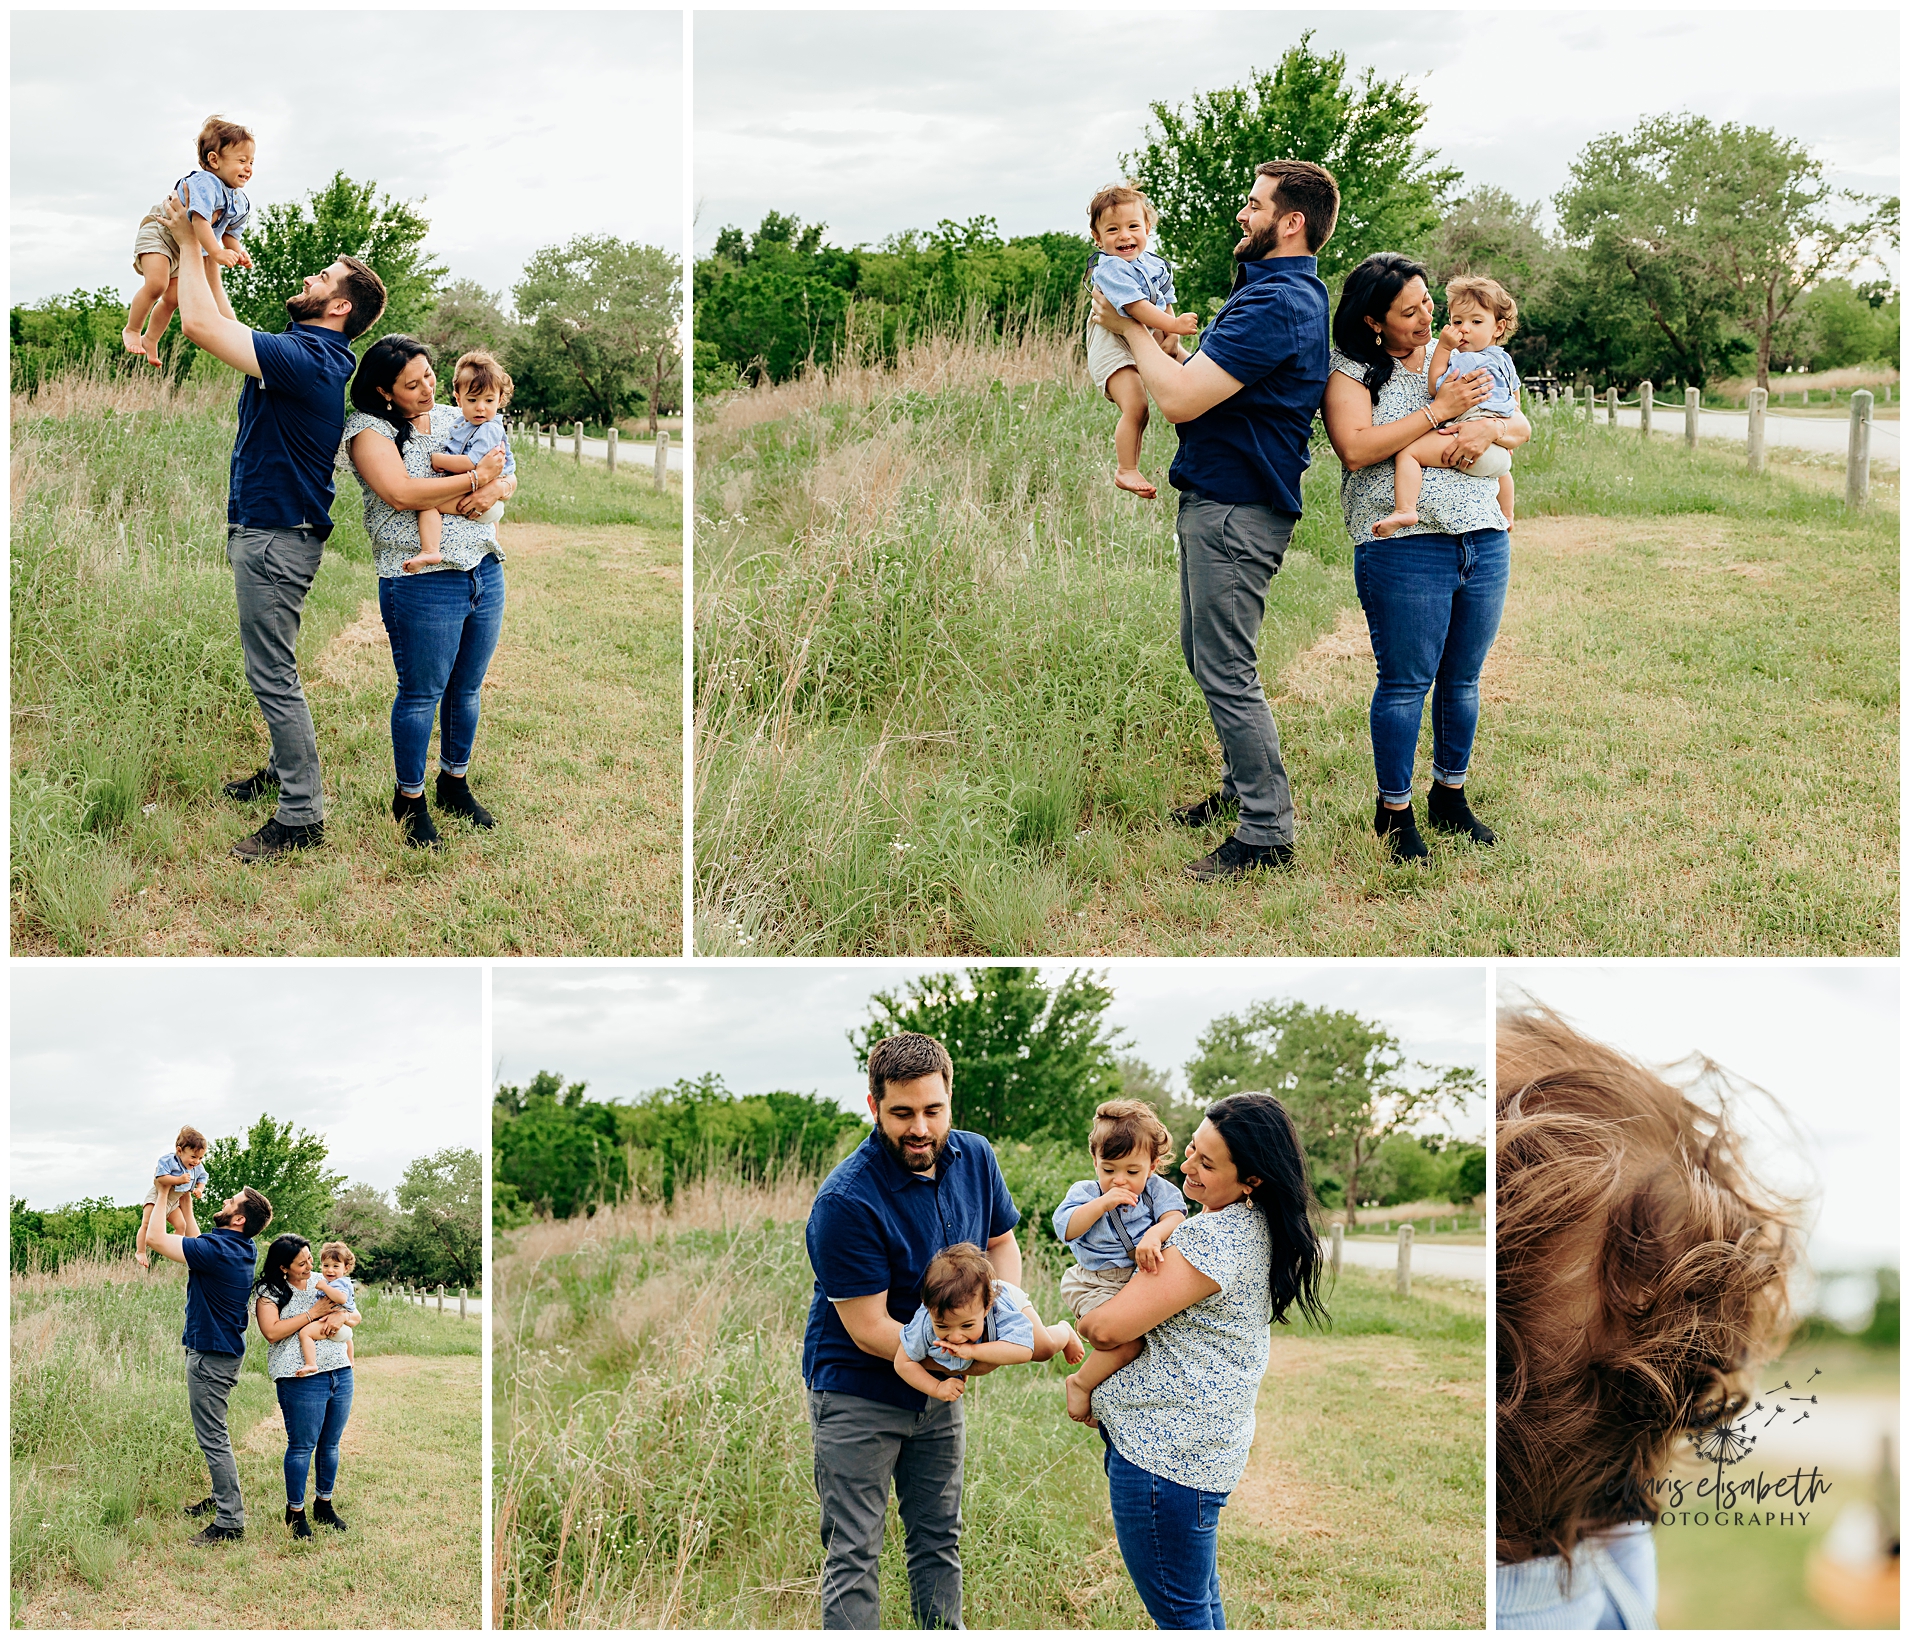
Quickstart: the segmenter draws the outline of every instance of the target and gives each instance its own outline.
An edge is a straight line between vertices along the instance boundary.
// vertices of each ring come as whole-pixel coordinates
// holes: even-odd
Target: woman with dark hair
[[[343,1343],[329,1336],[315,1340],[316,1370],[301,1376],[302,1356],[296,1333],[316,1316],[336,1315],[355,1326],[359,1319],[355,1304],[341,1307],[311,1281],[313,1262],[310,1245],[301,1235],[283,1234],[272,1241],[254,1285],[255,1319],[268,1344],[267,1370],[274,1383],[287,1434],[284,1468],[287,1502],[285,1519],[296,1539],[313,1536],[304,1508],[304,1487],[316,1452],[317,1494],[310,1519],[343,1533],[348,1528],[333,1506],[341,1440],[350,1415],[354,1390],[353,1372]]]
[[[1315,1205],[1299,1140],[1285,1108],[1272,1095],[1243,1092],[1215,1103],[1187,1146],[1182,1189],[1202,1210],[1172,1232],[1156,1272],[1136,1274],[1119,1295],[1083,1315],[1078,1331],[1099,1350],[1146,1337],[1144,1352],[1095,1389],[1087,1421],[1100,1427],[1117,1539],[1136,1590],[1159,1628],[1224,1629],[1216,1556],[1219,1511],[1244,1474],[1255,1430],[1255,1402],[1270,1358],[1269,1322],[1285,1322],[1294,1308],[1318,1324],[1326,1319],[1319,1298],[1320,1249],[1309,1211]]]
[[[1481,369],[1431,389],[1433,305],[1424,268],[1398,252],[1370,255],[1348,275],[1334,318],[1331,369],[1322,411],[1327,433],[1343,466],[1342,508],[1355,548],[1355,584],[1369,627],[1379,675],[1369,714],[1378,789],[1374,829],[1395,860],[1418,862],[1430,857],[1411,808],[1414,762],[1427,691],[1432,691],[1433,763],[1427,810],[1431,827],[1490,845],[1497,835],[1470,810],[1464,788],[1477,723],[1479,674],[1496,635],[1509,581],[1509,534],[1494,478],[1472,476],[1471,469],[1489,446],[1522,444],[1531,434],[1524,416],[1443,425],[1491,396],[1492,378]],[[1447,433],[1452,447],[1443,467],[1426,467],[1416,523],[1376,539],[1372,526],[1394,512],[1394,457],[1431,428]]]
[[[499,636],[505,601],[503,558],[493,526],[479,517],[516,490],[505,447],[492,451],[469,475],[437,476],[430,465],[460,415],[455,407],[435,403],[436,380],[428,348],[409,336],[392,334],[371,344],[349,388],[354,412],[345,425],[343,447],[364,492],[366,530],[373,543],[379,583],[379,609],[390,638],[398,683],[390,720],[396,776],[392,813],[412,847],[434,846],[440,840],[423,795],[434,716],[441,732],[436,801],[440,810],[487,829],[496,823],[470,792],[467,775],[478,723],[481,687]],[[441,561],[407,572],[404,565],[422,551],[417,508],[434,508],[442,514]]]

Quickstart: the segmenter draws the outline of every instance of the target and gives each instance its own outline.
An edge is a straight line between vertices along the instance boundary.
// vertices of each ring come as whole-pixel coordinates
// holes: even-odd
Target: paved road
[[[1767,411],[1765,419],[1766,448],[1782,446],[1844,456],[1848,449],[1848,420],[1787,415],[1779,411]],[[1700,437],[1742,441],[1747,437],[1748,413],[1707,409],[1700,411]],[[1872,419],[1870,450],[1872,461],[1900,465],[1900,423]],[[1681,406],[1654,408],[1653,437],[1684,437],[1684,412]],[[1619,427],[1637,429],[1638,410],[1619,407]],[[1597,425],[1606,426],[1606,413],[1601,405]]]
[[[473,1296],[466,1298],[467,1315],[482,1316],[485,1312],[485,1301],[482,1297]],[[444,1314],[451,1319],[457,1319],[457,1297],[455,1293],[446,1292],[444,1303]],[[437,1306],[436,1295],[432,1294],[428,1300],[413,1298],[410,1303],[435,1311]],[[397,1294],[385,1293],[382,1297],[392,1302],[404,1302]]]
[[[1440,1246],[1433,1237],[1416,1237],[1412,1254],[1412,1270],[1416,1274],[1462,1280],[1484,1287],[1489,1279],[1491,1268],[1491,1248],[1483,1246]],[[1345,1263],[1373,1269],[1395,1270],[1397,1262],[1397,1240],[1355,1238],[1344,1241],[1343,1258]]]
[[[618,465],[620,471],[636,471],[647,475],[654,472],[655,455],[653,443],[619,440]],[[667,455],[669,471],[680,472],[684,470],[685,446],[673,436]],[[583,441],[584,456],[600,461],[607,460],[607,441],[586,437]],[[569,457],[573,451],[573,435],[565,431],[558,436],[556,454]],[[543,441],[545,455],[550,453],[548,439]]]

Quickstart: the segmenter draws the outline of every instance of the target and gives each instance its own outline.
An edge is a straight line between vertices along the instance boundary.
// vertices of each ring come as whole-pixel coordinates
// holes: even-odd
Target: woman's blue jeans
[[[1226,1629],[1217,1569],[1218,1520],[1228,1495],[1192,1489],[1142,1469],[1122,1457],[1103,1429],[1104,1463],[1117,1539],[1126,1567],[1146,1609],[1160,1629]]]
[[[440,768],[461,777],[469,765],[479,719],[481,687],[499,638],[506,597],[504,570],[495,555],[487,555],[473,571],[441,570],[378,580],[380,612],[391,643],[398,683],[390,720],[397,786],[409,796],[423,791],[434,714],[441,719]]]
[[[303,1506],[305,1484],[315,1450],[317,1457],[317,1493],[324,1498],[333,1493],[339,1462],[339,1447],[350,1413],[354,1391],[352,1370],[348,1367],[302,1377],[284,1377],[274,1381],[287,1433],[284,1472],[287,1502],[294,1507]]]
[[[1358,544],[1355,559],[1355,586],[1368,623],[1379,675],[1369,713],[1379,797],[1394,804],[1409,802],[1422,712],[1429,689],[1432,693],[1433,778],[1451,787],[1464,784],[1478,720],[1480,672],[1498,630],[1509,581],[1509,534],[1499,529],[1460,534],[1412,534]]]

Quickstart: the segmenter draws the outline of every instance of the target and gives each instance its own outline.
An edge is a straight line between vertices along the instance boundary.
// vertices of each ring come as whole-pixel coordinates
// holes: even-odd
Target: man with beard
[[[904,1527],[913,1618],[919,1627],[961,1628],[960,1514],[965,1430],[961,1401],[943,1402],[908,1386],[893,1371],[903,1327],[917,1308],[926,1267],[937,1251],[961,1241],[984,1247],[998,1277],[1019,1285],[1022,1259],[1013,1232],[1019,1218],[987,1139],[951,1127],[952,1060],[939,1040],[903,1032],[875,1044],[868,1056],[869,1106],[876,1128],[818,1189],[805,1238],[816,1281],[802,1359],[826,1558],[822,1587],[822,1626],[827,1629],[879,1627],[878,1564],[891,1481]],[[990,1370],[978,1363],[966,1377]]]
[[[1329,372],[1328,292],[1317,276],[1316,254],[1333,232],[1339,204],[1338,184],[1326,169],[1304,161],[1274,161],[1258,165],[1251,194],[1236,219],[1242,227],[1234,289],[1185,366],[1170,361],[1148,331],[1096,294],[1095,320],[1128,340],[1144,385],[1180,437],[1169,480],[1181,493],[1177,523],[1181,587],[1181,641],[1186,664],[1202,691],[1223,750],[1221,789],[1171,816],[1190,828],[1212,824],[1237,802],[1238,827],[1216,850],[1184,868],[1198,880],[1215,880],[1292,863],[1295,817],[1277,732],[1258,674],[1257,645],[1267,593],[1299,518],[1311,425],[1323,399]]]
[[[151,1249],[189,1268],[184,1335],[189,1406],[195,1434],[208,1465],[213,1495],[186,1508],[188,1517],[215,1516],[191,1541],[206,1545],[242,1538],[245,1520],[238,1471],[227,1428],[227,1404],[244,1358],[248,1302],[253,1286],[256,1253],[252,1241],[270,1222],[273,1210],[268,1198],[248,1186],[223,1202],[206,1234],[182,1239],[160,1227],[148,1234]],[[187,283],[183,270],[190,258],[181,258],[181,287]]]
[[[225,786],[226,796],[249,803],[276,787],[280,794],[274,817],[231,849],[242,860],[259,861],[323,842],[322,778],[313,724],[299,678],[295,650],[305,596],[318,570],[331,525],[332,474],[344,427],[344,389],[357,364],[349,343],[370,328],[385,309],[386,293],[380,278],[360,260],[344,255],[322,272],[306,276],[302,293],[285,301],[291,323],[282,335],[253,330],[220,314],[199,255],[180,259],[177,306],[186,338],[245,374],[230,472],[227,551],[233,568],[245,672],[271,734],[271,757],[262,770]],[[169,199],[166,225],[189,242],[183,208]]]

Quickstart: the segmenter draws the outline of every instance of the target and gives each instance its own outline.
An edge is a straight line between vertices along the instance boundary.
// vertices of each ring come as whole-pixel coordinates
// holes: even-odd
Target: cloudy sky
[[[618,1099],[713,1071],[737,1094],[782,1090],[822,1094],[853,1110],[866,1108],[866,1080],[858,1073],[846,1031],[867,1024],[869,996],[946,965],[883,963],[844,967],[800,965],[598,969],[572,966],[495,970],[493,981],[493,1048],[502,1081],[521,1084],[542,1068],[587,1081],[595,1098]],[[1116,999],[1105,1018],[1128,1032],[1128,1051],[1173,1074],[1176,1088],[1186,1088],[1181,1071],[1210,1019],[1272,997],[1346,1010],[1383,1022],[1413,1059],[1485,1068],[1489,1042],[1483,968],[1453,966],[1379,969],[1348,963],[1329,966],[1247,961],[1178,962],[1036,965],[1053,980],[1079,969],[1105,970]],[[1468,1131],[1483,1133],[1484,1101],[1476,1100]]]
[[[1566,182],[1569,161],[1592,137],[1631,128],[1642,116],[1679,111],[1767,126],[1807,143],[1841,185],[1890,194],[1898,189],[1899,24],[1896,11],[1558,11],[1475,7],[1461,11],[1156,11],[1150,15],[1103,11],[699,12],[695,20],[695,250],[704,254],[723,225],[754,227],[770,208],[827,223],[835,244],[871,243],[896,230],[991,214],[1007,235],[1080,227],[1086,201],[1142,143],[1150,103],[1184,104],[1194,93],[1244,83],[1251,68],[1271,70],[1304,29],[1314,28],[1314,50],[1344,51],[1351,67],[1409,79],[1431,110],[1422,138],[1474,183],[1492,183],[1529,202],[1553,197]]]
[[[9,1189],[40,1209],[87,1197],[108,1196],[121,1205],[138,1202],[150,1186],[152,1165],[186,1124],[213,1138],[242,1135],[262,1113],[325,1137],[332,1170],[386,1190],[397,1184],[410,1160],[453,1145],[482,1150],[489,1134],[477,969],[444,964],[370,968],[276,962],[257,965],[15,966],[11,974]]]
[[[247,191],[255,207],[303,199],[339,172],[420,206],[433,227],[426,246],[458,276],[504,292],[536,249],[591,232],[682,250],[682,38],[679,12],[493,10],[333,11],[308,7],[294,11],[188,12],[15,11],[11,18],[11,301],[29,302],[77,288],[132,287],[131,249],[139,220],[193,164],[193,142],[204,119],[215,111],[255,131],[258,165]]]
[[[1811,1248],[1819,1268],[1836,1269],[1877,1262],[1897,1264],[1899,1255],[1899,975],[1895,968],[1844,966],[1781,967],[1738,963],[1723,967],[1541,968],[1499,967],[1501,994],[1521,985],[1588,1034],[1657,1066],[1699,1051],[1774,1097],[1802,1135],[1802,1147],[1751,1098],[1742,1104],[1746,1125],[1757,1135],[1765,1163],[1781,1179],[1819,1186],[1821,1206]]]

